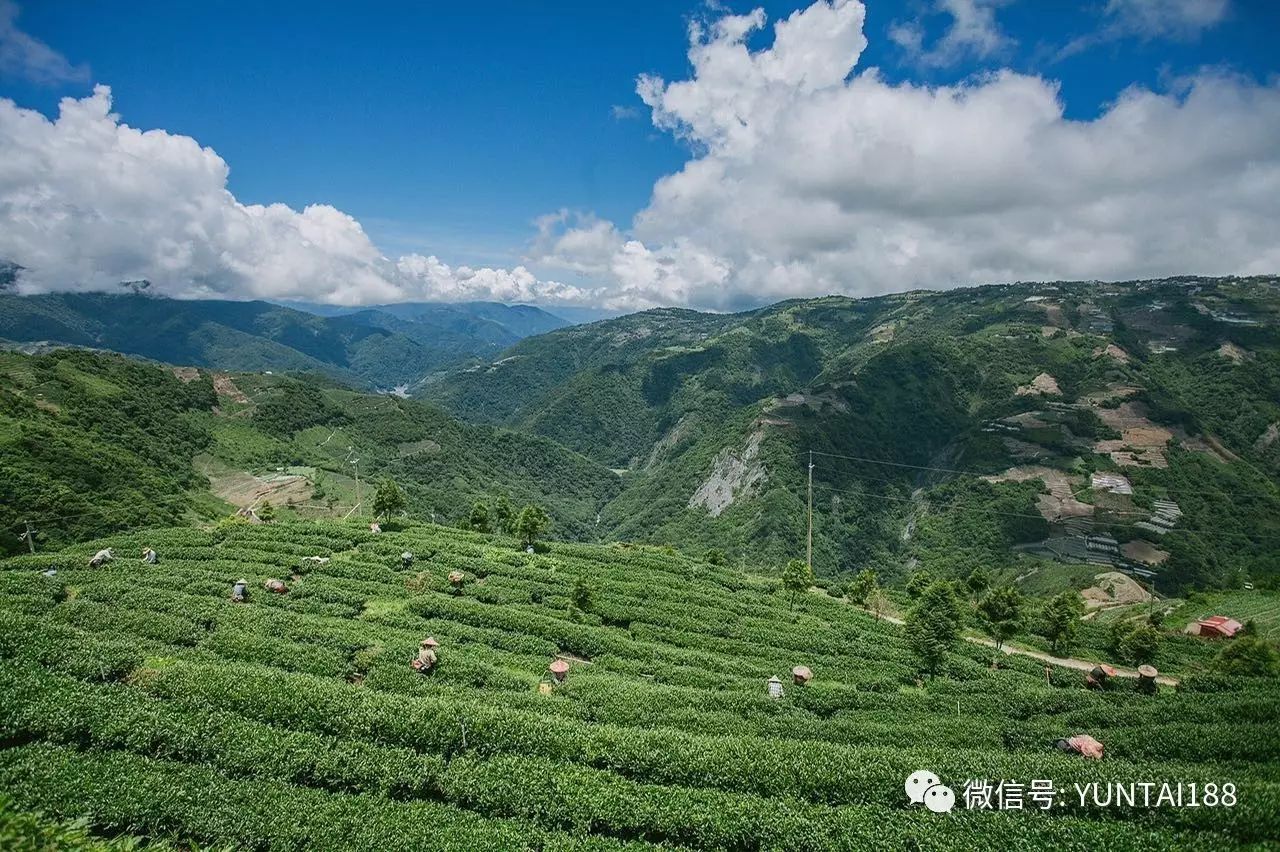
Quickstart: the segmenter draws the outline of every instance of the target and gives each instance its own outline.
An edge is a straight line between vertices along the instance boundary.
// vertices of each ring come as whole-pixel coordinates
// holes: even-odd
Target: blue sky
[[[773,24],[809,3],[698,3],[667,0],[537,3],[497,1],[484,5],[439,2],[403,3],[272,2],[263,4],[143,2],[127,4],[49,0],[21,5],[15,28],[66,58],[66,72],[43,76],[0,62],[0,95],[54,119],[62,96],[87,97],[94,82],[111,86],[112,108],[126,125],[192,137],[230,165],[228,188],[242,204],[331,205],[356,218],[386,255],[431,254],[451,264],[546,268],[528,259],[536,218],[563,208],[614,224],[624,238],[659,180],[699,156],[699,140],[654,127],[636,91],[637,75],[650,72],[670,82],[690,78],[688,23],[764,7],[769,23],[745,39],[749,50],[769,48]],[[1122,91],[1136,84],[1163,93],[1205,68],[1228,69],[1264,86],[1277,72],[1280,4],[1253,0],[1208,0],[1210,22],[1171,23],[1167,9],[1197,4],[1197,0],[1104,0],[1076,3],[1049,0],[953,0],[988,14],[989,41],[945,42],[958,20],[946,0],[866,0],[865,47],[854,73],[876,66],[887,84],[953,85],[1001,68],[1059,83],[1065,120],[1096,120]],[[1108,3],[1135,6],[1128,19]]]

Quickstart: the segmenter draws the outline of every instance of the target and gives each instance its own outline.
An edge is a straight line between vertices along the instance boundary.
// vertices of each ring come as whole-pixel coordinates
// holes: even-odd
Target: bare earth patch
[[[1165,446],[1173,436],[1169,430],[1159,426],[1149,419],[1145,405],[1139,402],[1126,401],[1115,408],[1099,408],[1096,412],[1104,424],[1120,432],[1125,443],[1136,448]]]
[[[1034,395],[1061,395],[1061,391],[1055,378],[1047,373],[1040,373],[1028,384],[1016,389],[1015,394],[1019,396]]]
[[[1122,553],[1128,559],[1150,565],[1160,565],[1169,557],[1169,553],[1158,548],[1152,543],[1142,539],[1138,539],[1125,543],[1122,547]]]
[[[1217,354],[1237,364],[1241,364],[1249,357],[1249,353],[1244,349],[1233,343],[1228,341],[1223,343],[1217,350]]]
[[[189,383],[199,378],[199,369],[192,367],[173,367],[172,372],[178,379],[185,383]]]
[[[896,330],[896,323],[885,323],[870,330],[869,335],[872,341],[878,343],[886,343],[893,340]]]
[[[286,474],[275,474],[259,477],[244,471],[233,469],[206,457],[196,457],[197,468],[210,478],[211,489],[215,495],[239,508],[254,506],[268,500],[276,505],[285,505],[291,500],[298,504],[310,501],[314,488],[305,476]]]
[[[1048,493],[1039,495],[1037,501],[1037,508],[1046,520],[1052,522],[1071,517],[1083,517],[1093,515],[1094,507],[1075,498],[1074,489],[1081,481],[1057,469],[1041,466],[1018,466],[1010,469],[998,475],[983,477],[986,481],[996,483],[1006,481],[1020,482],[1037,479],[1044,483]]]
[[[1130,577],[1120,572],[1105,572],[1095,576],[1095,585],[1085,589],[1081,593],[1087,608],[1092,609],[1104,607],[1127,605],[1148,602],[1152,595]]]
[[[248,397],[237,387],[229,375],[224,373],[214,374],[214,388],[217,395],[221,397],[226,397],[234,402],[244,404],[250,401]]]
[[[1120,347],[1113,343],[1103,347],[1099,347],[1092,352],[1095,358],[1106,356],[1111,358],[1117,362],[1122,364],[1126,364],[1130,362],[1130,356]]]

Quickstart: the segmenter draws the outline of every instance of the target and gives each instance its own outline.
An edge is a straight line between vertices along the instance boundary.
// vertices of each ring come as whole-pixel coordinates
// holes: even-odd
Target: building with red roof
[[[1216,638],[1232,638],[1244,626],[1239,622],[1226,616],[1216,615],[1202,619],[1197,622],[1198,630],[1198,635]]]

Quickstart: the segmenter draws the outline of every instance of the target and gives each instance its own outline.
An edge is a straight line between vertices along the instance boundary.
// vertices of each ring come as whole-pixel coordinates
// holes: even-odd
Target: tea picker
[[[417,654],[411,663],[412,667],[421,674],[428,674],[435,670],[438,662],[437,649],[440,643],[432,637],[422,640]]]
[[[1058,750],[1068,754],[1075,754],[1089,759],[1098,760],[1103,759],[1104,748],[1103,744],[1093,737],[1086,734],[1080,734],[1067,738],[1063,738],[1056,741],[1055,746]]]

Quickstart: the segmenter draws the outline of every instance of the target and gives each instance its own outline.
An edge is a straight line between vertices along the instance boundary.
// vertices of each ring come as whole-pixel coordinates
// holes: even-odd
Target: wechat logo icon
[[[955,802],[955,794],[952,789],[942,784],[936,774],[925,770],[918,770],[907,777],[904,787],[909,801],[914,804],[922,804],[929,810],[935,813],[946,813],[953,809]]]

